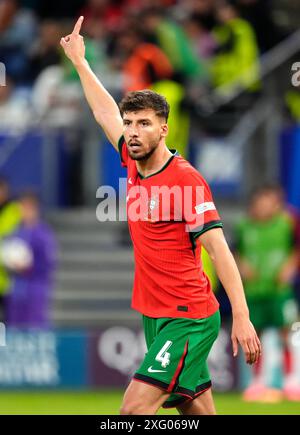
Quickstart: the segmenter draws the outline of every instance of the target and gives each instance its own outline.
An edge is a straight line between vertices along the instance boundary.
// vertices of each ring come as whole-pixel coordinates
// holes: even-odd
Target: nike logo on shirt
[[[151,365],[148,369],[148,372],[152,373],[159,372],[167,372],[164,370],[158,370],[152,369],[152,367]]]

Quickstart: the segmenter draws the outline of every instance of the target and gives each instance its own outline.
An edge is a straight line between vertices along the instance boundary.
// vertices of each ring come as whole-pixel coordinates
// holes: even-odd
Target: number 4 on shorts
[[[170,341],[168,340],[164,345],[157,355],[155,359],[156,361],[161,362],[162,367],[165,368],[169,365],[170,361],[170,353],[167,352],[167,351],[170,347],[172,345],[172,341]]]

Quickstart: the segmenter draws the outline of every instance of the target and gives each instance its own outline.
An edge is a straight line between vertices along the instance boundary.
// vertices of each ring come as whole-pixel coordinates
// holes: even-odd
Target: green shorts
[[[211,387],[211,382],[207,362],[208,355],[218,335],[220,327],[220,314],[218,310],[211,317],[200,319],[178,318],[152,318],[143,316],[143,323],[146,342],[148,351],[141,365],[133,377],[135,380],[147,383],[158,387],[170,393],[169,397],[162,407],[169,408],[177,406],[188,400],[192,400],[206,390]]]
[[[251,321],[257,330],[262,330],[269,327],[273,327],[280,328],[287,327],[297,320],[297,304],[290,293],[283,293],[281,294],[276,294],[272,297],[260,298],[247,298]]]

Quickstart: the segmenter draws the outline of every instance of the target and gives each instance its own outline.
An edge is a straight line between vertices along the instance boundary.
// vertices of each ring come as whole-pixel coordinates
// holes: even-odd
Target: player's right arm
[[[61,39],[60,43],[63,48],[66,55],[71,61],[76,69],[79,75],[86,98],[96,120],[101,126],[112,145],[118,150],[118,142],[123,132],[123,123],[118,106],[113,98],[101,83],[91,69],[85,57],[85,49],[83,37],[80,34],[82,23],[84,18],[81,16],[76,23],[72,33]]]

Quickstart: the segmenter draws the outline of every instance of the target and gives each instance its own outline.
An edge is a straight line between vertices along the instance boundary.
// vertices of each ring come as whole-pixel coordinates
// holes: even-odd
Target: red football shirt
[[[147,316],[156,318],[167,317],[206,318],[218,310],[219,305],[214,295],[208,278],[203,270],[201,259],[201,246],[198,236],[211,228],[222,227],[219,215],[214,205],[209,187],[198,171],[194,168],[174,150],[170,150],[173,154],[165,165],[157,172],[146,177],[139,174],[134,160],[130,158],[123,136],[119,142],[119,148],[122,166],[127,167],[127,216],[129,229],[133,244],[135,261],[135,273],[132,300],[132,308]]]

